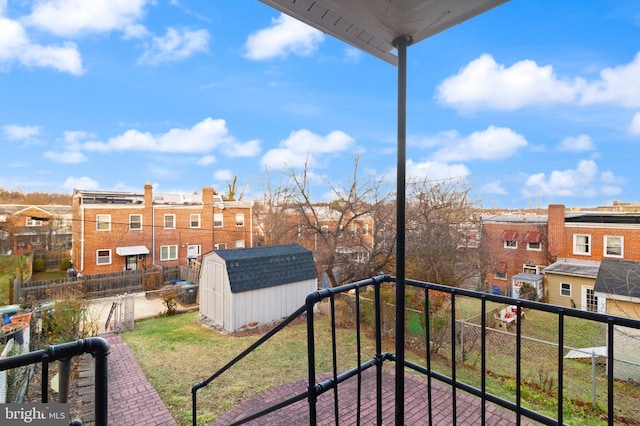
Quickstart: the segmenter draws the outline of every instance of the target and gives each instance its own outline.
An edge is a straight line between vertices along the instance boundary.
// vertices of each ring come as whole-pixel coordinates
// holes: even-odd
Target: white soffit
[[[409,43],[414,44],[509,1],[507,0],[259,0],[276,9],[396,66],[397,58],[393,44],[394,40],[401,36],[410,37]]]

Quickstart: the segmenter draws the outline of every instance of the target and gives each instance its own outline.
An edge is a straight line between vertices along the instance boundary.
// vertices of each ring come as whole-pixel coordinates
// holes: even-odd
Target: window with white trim
[[[236,240],[235,244],[235,248],[243,248],[245,247],[244,240]]]
[[[175,229],[175,225],[176,221],[175,218],[175,214],[165,214],[163,220],[164,218],[163,224],[164,222],[164,229]]]
[[[111,250],[109,249],[104,249],[100,250],[96,250],[96,265],[107,265],[111,264]]]
[[[190,214],[190,228],[200,228],[200,214]]]
[[[142,215],[140,214],[133,214],[129,215],[129,229],[132,230],[141,230],[142,228]]]
[[[161,246],[160,249],[160,260],[163,261],[176,260],[178,256],[178,246],[176,245],[168,245],[166,246]]]
[[[363,233],[364,235],[368,235],[369,233],[369,224],[363,224]]]
[[[328,235],[329,233],[329,227],[326,225],[322,225],[321,228],[321,233],[324,235]]]
[[[214,213],[214,228],[219,228],[223,227],[223,214],[221,213]]]
[[[31,217],[27,217],[26,220],[26,226],[30,227],[33,226],[42,226],[43,224],[43,220],[41,219],[35,219]]]
[[[573,242],[574,242],[573,248],[574,246],[573,254],[584,255],[591,255],[591,236],[587,234],[574,234]]]
[[[507,275],[506,271],[494,271],[494,278],[497,279],[501,280],[505,280],[507,279]]]
[[[238,213],[235,215],[235,219],[236,227],[244,227],[245,225],[245,218],[244,213]]]
[[[624,247],[624,240],[622,236],[604,236],[604,256],[609,257],[613,257],[622,258],[624,253],[623,249]]]
[[[560,295],[562,296],[571,297],[572,291],[572,285],[569,283],[560,283]]]
[[[219,244],[215,244],[214,248],[216,249],[214,250],[226,250],[226,243],[217,243]]]
[[[518,244],[517,240],[504,240],[504,248],[507,249],[517,249],[518,245]]]
[[[109,214],[97,214],[96,217],[96,230],[99,231],[110,231],[111,229],[111,215]]]
[[[527,245],[527,250],[534,251],[541,251],[541,243],[539,242],[528,242]]]

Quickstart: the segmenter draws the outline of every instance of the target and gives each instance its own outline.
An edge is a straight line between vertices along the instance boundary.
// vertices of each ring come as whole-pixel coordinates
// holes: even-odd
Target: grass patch
[[[13,283],[13,279],[18,273],[20,266],[20,262],[22,262],[23,268],[26,263],[27,256],[22,256],[4,255],[0,255],[0,306],[9,304],[9,286]]]
[[[196,324],[197,311],[168,317],[150,319],[137,322],[134,331],[122,335],[134,353],[145,374],[158,392],[176,420],[182,425],[191,425],[191,389],[194,384],[207,378],[261,337],[259,336],[234,337]],[[306,323],[287,327],[250,355],[237,366],[233,367],[208,386],[198,391],[198,425],[214,421],[217,417],[248,398],[269,388],[307,377]],[[316,347],[317,373],[329,372],[331,368],[331,337],[328,318],[316,320]],[[355,331],[340,328],[337,332],[338,369],[342,370],[355,367],[356,359]],[[370,358],[375,352],[375,346],[369,339],[363,339],[363,357]]]

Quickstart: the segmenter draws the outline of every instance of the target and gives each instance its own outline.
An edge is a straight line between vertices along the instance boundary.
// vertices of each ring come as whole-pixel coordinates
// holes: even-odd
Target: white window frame
[[[369,233],[369,224],[363,224],[363,233],[364,235],[368,235]]]
[[[111,215],[109,214],[96,214],[96,231],[111,231]]]
[[[572,297],[572,285],[571,283],[561,282],[560,285],[560,295],[564,297]]]
[[[178,246],[176,245],[166,245],[160,247],[160,261],[166,261],[177,260],[178,256]]]
[[[503,245],[505,249],[517,249],[518,247],[518,241],[516,240],[504,240]]]
[[[529,273],[536,274],[540,274],[540,267],[536,265],[532,264],[523,264],[523,273]],[[531,270],[534,272],[527,272],[528,270],[531,271]]]
[[[100,250],[96,250],[96,265],[98,266],[109,265],[112,263],[112,254],[111,249],[98,249]],[[101,251],[102,252],[106,253],[101,255]]]
[[[141,214],[130,214],[129,217],[129,230],[137,231],[138,230],[142,230],[143,228],[142,224],[143,222],[143,215]],[[139,222],[135,222],[132,220],[135,216],[139,218]],[[135,223],[138,227],[133,226]]]
[[[164,214],[163,219],[163,228],[166,229],[175,229],[176,227],[176,215],[174,214]],[[169,218],[171,222],[168,227],[167,221]]]
[[[592,247],[592,239],[590,234],[573,234],[573,254],[578,255],[590,256]],[[578,250],[578,239],[583,237],[588,240],[584,243],[579,244],[586,246],[586,250]]]
[[[217,250],[226,250],[226,243],[218,243],[214,245],[214,249]]]
[[[31,217],[27,217],[26,220],[26,226],[28,227],[37,226],[41,226],[43,225],[43,221],[40,219],[35,219]]]
[[[245,247],[245,243],[244,240],[236,240],[235,243],[235,248],[243,248]]]
[[[624,237],[616,235],[604,235],[603,254],[604,257],[623,258],[624,256]],[[620,244],[619,248],[620,250],[620,254],[614,254],[608,253],[609,247],[609,239],[620,239]]]
[[[244,227],[245,225],[245,217],[244,213],[236,213],[235,217],[235,221],[236,227]]]
[[[321,228],[321,233],[324,235],[328,235],[329,231],[329,226],[327,225],[322,225]]]
[[[527,250],[532,251],[541,251],[542,249],[542,243],[538,242],[528,242],[527,245]]]
[[[224,223],[223,219],[224,217],[222,213],[214,213],[213,218],[213,224],[214,228],[222,228],[224,227]]]
[[[190,214],[190,228],[200,228],[201,226],[201,218],[200,214]]]
[[[494,279],[501,280],[507,280],[507,272],[501,273],[503,272],[494,271]]]

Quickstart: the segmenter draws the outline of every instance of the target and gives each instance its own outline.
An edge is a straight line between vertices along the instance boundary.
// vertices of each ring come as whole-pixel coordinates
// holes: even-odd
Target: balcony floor
[[[300,380],[265,391],[231,410],[219,418],[212,426],[227,425],[272,405],[306,389],[307,380]],[[427,394],[427,379],[405,374],[405,424],[415,426],[428,425]],[[296,425],[309,424],[308,411],[308,403],[305,399],[259,419],[245,424],[265,426]],[[432,425],[453,425],[452,392],[448,386],[432,379],[433,419]],[[340,423],[346,425],[357,425],[357,377],[353,377],[339,385],[338,392]],[[367,425],[376,425],[375,386],[376,378],[374,369],[370,369],[362,373],[362,408],[360,424]],[[457,390],[457,424],[481,424],[481,401],[477,398]],[[385,425],[394,425],[394,391],[395,375],[393,369],[385,369],[383,373],[383,421]],[[318,414],[317,425],[334,425],[334,392],[331,390],[318,397],[317,410]],[[516,425],[515,414],[487,403],[487,408],[485,425]],[[521,425],[533,425],[523,420]],[[330,378],[326,376],[320,379]]]

